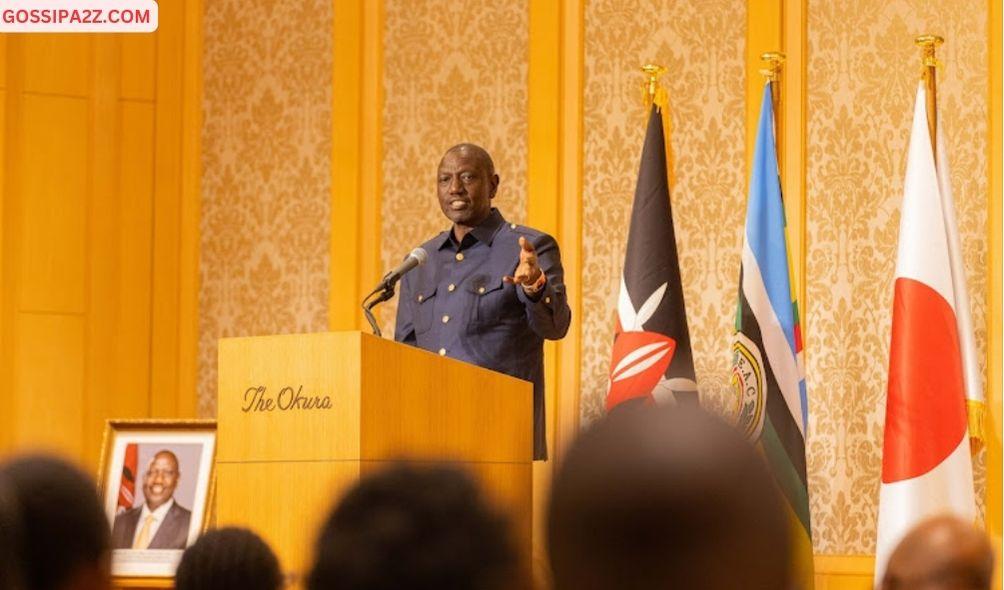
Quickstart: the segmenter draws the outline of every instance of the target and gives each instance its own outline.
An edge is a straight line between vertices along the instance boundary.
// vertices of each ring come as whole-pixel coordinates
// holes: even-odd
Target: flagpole
[[[937,93],[936,80],[937,68],[940,64],[937,60],[935,54],[937,47],[944,43],[944,38],[936,35],[927,34],[916,37],[915,44],[922,49],[922,74],[928,99],[925,102],[928,129],[931,140],[932,150],[935,155],[935,162],[939,161],[937,138]],[[966,397],[966,404],[968,420],[968,430],[971,454],[975,456],[984,447],[985,417],[985,403],[980,399],[971,397],[967,388]],[[951,238],[955,249],[959,248],[957,229],[953,229]],[[961,257],[958,262],[952,264],[961,264]]]
[[[936,74],[939,63],[936,58],[935,53],[938,46],[944,43],[944,38],[936,35],[927,34],[916,37],[915,44],[922,49],[922,77],[925,82],[927,98],[926,105],[928,127],[932,146],[932,150],[936,150],[937,111]]]
[[[783,136],[782,121],[783,117],[779,116],[781,104],[780,78],[782,65],[786,58],[785,54],[780,52],[766,52],[761,55],[761,60],[766,62],[765,67],[759,71],[769,82],[771,86],[772,103],[774,115],[774,123],[775,143],[778,161],[779,175],[782,175],[783,165],[782,161],[783,157],[782,140]]]
[[[782,142],[783,138],[783,118],[780,114],[781,102],[781,90],[780,85],[781,71],[786,58],[785,54],[780,52],[766,52],[761,55],[761,60],[766,62],[765,67],[759,71],[770,83],[774,122],[775,148],[779,179],[783,179],[785,167]],[[797,301],[797,293],[794,278],[794,266],[792,262],[790,249],[786,251],[788,264],[791,274],[792,301]]]
[[[659,82],[659,78],[667,72],[667,68],[653,63],[642,65],[641,70],[646,75],[646,81],[642,84],[644,106],[649,107],[654,104],[659,110],[663,121],[668,183],[672,191],[675,187],[675,164],[671,141],[671,122],[668,113],[668,93]]]

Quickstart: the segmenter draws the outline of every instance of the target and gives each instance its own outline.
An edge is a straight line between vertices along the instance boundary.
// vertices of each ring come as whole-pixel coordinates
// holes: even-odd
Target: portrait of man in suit
[[[178,459],[174,453],[168,450],[160,450],[152,458],[143,477],[143,487],[144,501],[141,505],[125,511],[115,516],[112,532],[112,545],[114,549],[158,549],[181,550],[186,548],[191,520],[191,511],[181,506],[173,497],[181,476]]]

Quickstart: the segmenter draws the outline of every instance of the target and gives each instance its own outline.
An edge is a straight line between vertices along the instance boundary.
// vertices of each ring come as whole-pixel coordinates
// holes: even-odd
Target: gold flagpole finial
[[[915,38],[915,44],[922,49],[922,63],[923,67],[937,67],[941,65],[936,59],[935,53],[938,46],[944,44],[944,38],[937,35],[925,34]]]
[[[935,56],[936,48],[944,43],[944,38],[936,35],[926,34],[915,38],[915,43],[922,51],[921,79],[924,80],[927,94],[926,106],[930,138],[933,149],[937,150],[937,85],[936,81],[937,69],[940,65]]]
[[[649,63],[641,66],[641,70],[647,78],[643,84],[643,97],[646,105],[655,104],[661,108],[666,106],[668,99],[666,92],[659,83],[659,78],[668,70],[664,67],[656,64]]]
[[[780,52],[766,52],[760,55],[762,61],[766,62],[766,67],[760,70],[760,74],[764,76],[769,80],[773,82],[779,81],[780,74],[782,66],[786,58],[785,54]]]

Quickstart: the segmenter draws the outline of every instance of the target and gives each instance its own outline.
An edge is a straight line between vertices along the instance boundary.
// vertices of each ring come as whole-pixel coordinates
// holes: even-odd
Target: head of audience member
[[[22,560],[21,553],[21,534],[18,509],[11,489],[4,479],[0,477],[0,589],[9,590],[18,590],[22,588],[20,566]]]
[[[360,480],[336,506],[323,526],[316,547],[315,561],[307,583],[309,590],[383,590],[439,588],[482,590],[498,590],[524,587],[517,551],[511,539],[506,519],[489,507],[475,482],[461,470],[445,466],[416,466],[398,464]]]
[[[178,459],[173,452],[166,450],[161,450],[152,458],[144,475],[143,486],[144,497],[149,510],[153,511],[172,499],[178,484],[180,473]]]
[[[244,528],[228,527],[207,532],[185,550],[175,574],[175,590],[278,590],[283,587],[283,575],[277,558],[266,542],[253,532]]]
[[[17,525],[21,532],[20,553],[22,585],[29,590],[96,590],[110,587],[110,536],[109,525],[101,505],[94,481],[77,468],[62,460],[48,456],[36,455],[15,458],[0,465],[0,477],[8,486],[19,515]]]
[[[553,479],[548,519],[549,554],[556,590],[583,590],[677,588],[712,590],[742,588],[784,589],[791,587],[790,546],[787,524],[773,480],[757,451],[735,429],[699,409],[678,407],[637,407],[617,412],[597,422],[574,442]]]
[[[903,538],[890,556],[882,582],[881,590],[990,590],[994,569],[994,553],[986,534],[971,523],[955,516],[941,515],[922,521]]]

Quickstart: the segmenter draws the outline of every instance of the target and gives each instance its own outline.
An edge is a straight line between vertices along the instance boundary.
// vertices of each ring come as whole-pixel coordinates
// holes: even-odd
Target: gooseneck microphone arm
[[[371,310],[377,305],[392,298],[395,293],[394,285],[384,286],[382,280],[381,285],[367,295],[362,302],[362,308],[365,316],[375,336],[382,337],[382,333]],[[371,301],[369,299],[375,295],[379,295]],[[385,275],[384,281],[388,278]]]
[[[422,248],[415,248],[399,266],[385,275],[375,289],[364,298],[361,306],[365,316],[374,334],[379,337],[383,335],[371,310],[377,305],[392,298],[395,293],[395,284],[408,272],[425,263],[428,257],[427,252]]]

